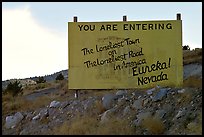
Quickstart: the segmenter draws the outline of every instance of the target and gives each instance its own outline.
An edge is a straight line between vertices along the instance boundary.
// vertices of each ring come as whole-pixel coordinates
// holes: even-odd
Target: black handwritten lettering
[[[166,74],[162,72],[158,75],[156,77],[155,75],[147,77],[140,77],[142,78],[138,77],[138,85],[142,85],[147,84],[153,82],[161,81],[166,80],[168,80],[168,78],[167,74]]]
[[[129,51],[128,56],[129,54],[129,58],[130,58],[138,56],[144,55],[142,52],[142,47],[141,50],[137,52],[131,51],[133,50]]]
[[[138,46],[135,44],[140,43],[140,39],[138,39],[138,38],[133,40],[129,38],[125,38],[124,40],[118,42],[112,43],[114,42],[109,41],[107,45],[103,46],[96,45],[96,51],[99,52],[105,51],[113,49],[120,48],[124,47],[125,45],[132,46],[130,45],[134,45]]]
[[[159,70],[168,69],[167,64],[166,62],[160,63],[158,60],[155,65],[153,62],[153,64],[149,66],[147,65],[148,66],[143,66],[137,67],[137,66],[132,68],[133,72],[133,76],[137,76],[139,74],[146,74],[144,73],[149,72],[150,74],[150,72]],[[170,57],[169,59],[169,67],[170,65]]]
[[[134,61],[128,62],[123,61],[122,64],[125,68],[130,67],[135,67],[139,65],[146,64],[146,59],[139,59],[138,61]]]
[[[132,68],[133,72],[133,76],[137,76],[138,74],[136,68],[138,67],[134,67]]]
[[[89,54],[93,54],[93,52],[94,54],[93,49],[84,48],[80,51],[83,51],[84,56],[85,55]]]
[[[140,43],[139,39],[132,40],[129,38],[127,38],[124,40],[128,46],[129,45]]]
[[[126,60],[126,55],[128,54],[121,54],[123,55],[115,56],[114,55],[108,58],[104,59],[100,59],[100,61],[97,57],[96,61],[91,61],[89,60],[84,62],[84,64],[85,64],[87,68],[93,67],[100,66],[111,63],[118,61],[121,61]],[[97,63],[94,63],[95,62]]]
[[[114,70],[121,70],[122,69],[120,65],[116,65],[116,67],[114,64]]]

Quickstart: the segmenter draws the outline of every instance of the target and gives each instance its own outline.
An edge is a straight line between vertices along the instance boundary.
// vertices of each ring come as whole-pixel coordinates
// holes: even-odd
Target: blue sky
[[[127,15],[127,20],[130,21],[163,20],[172,20],[176,19],[176,14],[180,12],[182,17],[183,37],[183,45],[189,45],[192,49],[197,47],[202,48],[202,2],[15,2],[3,2],[2,5],[2,69],[2,80],[13,78],[22,78],[49,74],[68,68],[67,27],[67,22],[73,21],[73,16],[78,16],[78,21],[86,22],[99,21],[122,21],[123,15]],[[21,60],[20,65],[17,64],[18,60]],[[44,46],[42,48],[42,42]]]

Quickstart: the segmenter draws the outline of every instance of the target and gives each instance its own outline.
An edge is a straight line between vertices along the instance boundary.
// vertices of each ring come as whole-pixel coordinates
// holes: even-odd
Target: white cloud
[[[54,33],[52,30],[45,27],[39,25],[37,21],[33,18],[29,7],[27,5],[25,8],[17,9],[2,9],[2,80],[14,78],[23,78],[48,74],[68,68],[68,55],[67,38],[67,34],[62,35],[58,33]]]

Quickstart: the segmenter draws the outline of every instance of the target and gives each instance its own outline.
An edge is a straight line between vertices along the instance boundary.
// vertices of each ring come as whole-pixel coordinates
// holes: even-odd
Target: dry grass
[[[191,102],[189,101],[192,101],[193,95],[192,91],[186,89],[184,93],[179,94],[178,93],[179,97],[178,99],[181,101],[178,101],[182,104],[180,105],[186,105]]]
[[[163,133],[165,129],[165,127],[163,123],[159,117],[155,116],[153,117],[148,117],[143,120],[142,127],[146,129],[148,129],[149,132],[154,135],[159,135]]]
[[[94,116],[86,115],[84,116],[78,116],[70,122],[67,121],[63,123],[60,127],[56,127],[53,131],[54,134],[59,135],[125,135],[134,134],[134,129],[130,127],[129,127],[128,123],[130,123],[126,120],[119,120],[115,118],[114,119],[110,119],[107,123],[101,124],[99,122],[98,117]]]
[[[190,122],[192,123],[189,123],[187,127],[189,132],[192,134],[197,135],[202,135],[202,123],[198,123],[200,124],[194,122]]]
[[[22,91],[24,91],[24,94],[23,96],[18,96],[14,97],[10,94],[3,94],[2,97],[2,112],[3,116],[11,114],[18,112],[27,111],[31,111],[36,109],[42,107],[49,105],[51,101],[56,100],[61,101],[66,99],[67,98],[63,96],[62,98],[61,94],[62,95],[64,91],[60,89],[58,93],[52,93],[48,95],[44,95],[40,97],[38,97],[34,100],[33,101],[27,100],[26,99],[24,95],[28,94],[33,92],[37,85],[33,85],[29,87],[28,87]],[[60,81],[62,82],[54,83],[47,83],[46,86],[60,86],[57,88],[63,88],[65,87],[67,82],[65,81]],[[39,83],[42,84],[46,84],[44,83]]]
[[[60,127],[56,127],[54,130],[54,134],[57,135],[83,135],[94,134],[96,129],[97,125],[98,122],[96,117],[92,117],[86,116],[80,117],[82,116],[78,115],[71,121],[67,121],[63,123]]]
[[[188,124],[187,127],[188,132],[191,134],[198,135],[202,135],[202,112],[200,112],[197,117],[197,120]]]
[[[121,119],[114,118],[110,119],[107,123],[106,121],[105,123],[100,125],[98,130],[97,134],[102,135],[134,135],[135,133],[135,129],[134,127],[130,127],[129,122],[130,124],[130,121],[126,119]]]
[[[26,86],[23,90],[23,95],[27,95],[33,93],[34,91],[44,89],[49,87],[49,88],[54,86],[57,84],[53,83],[49,83],[47,82],[45,83],[39,83],[35,85],[30,85]]]
[[[192,76],[188,77],[185,81],[184,79],[183,86],[184,87],[189,87],[198,88],[202,88],[202,79],[199,78],[195,76]]]
[[[11,114],[13,113],[25,111],[31,111],[41,107],[44,107],[50,104],[51,101],[57,97],[53,95],[48,95],[40,97],[39,97],[35,100],[33,101],[27,100],[22,96],[13,97],[9,94],[7,94],[2,96],[2,114],[5,115]]]

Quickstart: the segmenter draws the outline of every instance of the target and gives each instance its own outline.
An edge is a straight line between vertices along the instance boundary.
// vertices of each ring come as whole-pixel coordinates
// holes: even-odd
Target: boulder
[[[162,110],[157,110],[155,116],[160,117],[158,118],[163,118],[165,116],[166,112],[165,110],[161,109]]]
[[[43,109],[39,112],[40,113],[31,119],[35,120],[42,119],[42,118],[47,117],[49,116],[48,109],[46,108],[44,109]]]
[[[126,106],[123,111],[123,116],[128,115],[130,112],[131,111],[130,106]]]
[[[185,115],[187,111],[184,109],[181,110],[180,109],[175,117],[177,119]]]
[[[146,92],[148,95],[152,95],[154,91],[155,91],[159,90],[160,86],[156,85],[157,86],[153,88],[146,91]]]
[[[115,111],[117,109],[113,108],[111,109],[110,109],[106,111],[99,116],[101,116],[101,120],[100,123],[102,124],[108,121],[111,117]]]
[[[159,101],[163,99],[167,94],[168,90],[170,90],[170,88],[161,88],[163,89],[159,89],[161,90],[151,99],[156,102],[157,101]]]
[[[6,119],[5,127],[8,129],[10,128],[14,128],[24,117],[20,112],[18,112],[13,116],[7,116]]]
[[[113,94],[107,94],[103,96],[102,101],[103,107],[107,110],[113,107],[114,104],[116,99],[117,99],[117,96]]]
[[[60,102],[56,101],[53,101],[51,102],[49,107],[51,108],[55,108],[60,106]]]
[[[137,126],[140,126],[143,120],[147,118],[152,116],[152,113],[150,112],[141,112],[143,113],[139,113],[137,116],[137,119],[133,121],[133,124]]]
[[[185,89],[181,89],[181,90],[176,91],[179,93],[184,93],[185,91]]]
[[[121,97],[125,96],[126,94],[127,96],[127,91],[125,90],[119,90],[116,92],[116,96]]]
[[[134,101],[133,105],[132,106],[133,108],[138,109],[142,109],[143,107],[143,99],[141,98],[139,99]]]

